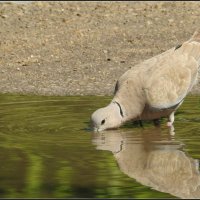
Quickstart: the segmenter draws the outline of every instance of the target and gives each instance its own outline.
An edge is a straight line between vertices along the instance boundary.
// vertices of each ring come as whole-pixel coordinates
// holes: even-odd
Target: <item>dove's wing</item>
[[[185,43],[178,49],[168,55],[169,56],[160,57],[151,69],[149,75],[147,69],[146,77],[144,81],[144,89],[146,96],[148,105],[154,108],[160,109],[173,107],[183,100],[197,80],[200,52],[200,43],[196,42],[192,42],[188,43]]]

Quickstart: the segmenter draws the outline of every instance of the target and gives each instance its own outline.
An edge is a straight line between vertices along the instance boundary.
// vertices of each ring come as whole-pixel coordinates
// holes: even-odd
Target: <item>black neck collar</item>
[[[124,116],[124,115],[120,104],[116,101],[112,102],[115,103],[118,105],[118,106],[120,110],[120,114],[123,118]]]

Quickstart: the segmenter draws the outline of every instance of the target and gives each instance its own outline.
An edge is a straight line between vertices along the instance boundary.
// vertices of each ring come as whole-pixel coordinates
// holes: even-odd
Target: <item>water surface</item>
[[[51,97],[29,96],[1,95],[0,104],[0,198],[18,197],[49,198],[71,198],[75,197],[106,198],[178,198],[195,198],[200,197],[200,177],[199,173],[200,145],[200,130],[199,126],[200,118],[199,97],[194,96],[188,97],[177,112],[175,122],[175,136],[171,136],[167,127],[165,126],[166,120],[162,120],[161,128],[154,128],[151,122],[144,123],[144,129],[130,123],[118,129],[101,133],[94,133],[88,130],[89,120],[91,113],[98,108],[104,106],[110,101],[111,97],[96,97],[92,96],[80,97]]]

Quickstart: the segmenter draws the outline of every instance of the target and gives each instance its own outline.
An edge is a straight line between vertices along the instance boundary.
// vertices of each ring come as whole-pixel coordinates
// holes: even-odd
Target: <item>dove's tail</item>
[[[199,62],[200,60],[200,31],[195,31],[191,38],[187,41],[183,43],[183,44],[179,46],[179,48],[176,47],[175,51],[176,49],[178,50],[180,54],[186,54],[193,57]]]
[[[195,41],[196,42],[200,42],[200,30],[196,30],[198,31],[195,31],[191,38],[190,37],[189,42]]]

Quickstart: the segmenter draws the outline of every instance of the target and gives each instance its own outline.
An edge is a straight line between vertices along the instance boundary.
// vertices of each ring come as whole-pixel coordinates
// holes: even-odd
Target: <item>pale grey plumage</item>
[[[97,130],[102,130],[117,127],[129,120],[143,120],[156,119],[162,117],[169,117],[171,113],[175,111],[185,97],[191,90],[195,83],[197,82],[198,68],[200,64],[200,32],[196,31],[190,39],[178,47],[177,48],[173,48],[163,53],[149,59],[132,68],[123,74],[119,79],[115,88],[115,94],[113,99],[110,104],[106,107],[96,111],[93,113],[91,118]],[[106,122],[101,126],[102,119]],[[108,121],[112,119],[112,122]],[[171,124],[173,124],[172,120]]]

